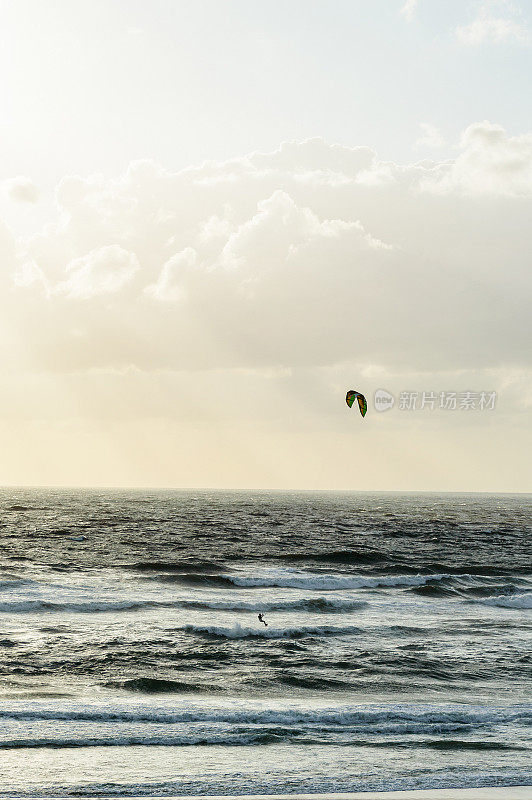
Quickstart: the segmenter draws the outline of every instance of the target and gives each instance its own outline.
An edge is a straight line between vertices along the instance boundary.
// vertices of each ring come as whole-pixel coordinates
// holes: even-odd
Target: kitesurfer
[[[262,613],[259,613],[258,616],[259,621],[264,624],[265,627],[267,627],[267,625],[266,621],[265,621]]]

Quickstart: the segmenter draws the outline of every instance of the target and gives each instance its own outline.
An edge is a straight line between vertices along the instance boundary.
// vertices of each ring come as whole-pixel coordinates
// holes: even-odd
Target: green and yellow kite
[[[359,409],[363,418],[367,411],[367,403],[366,399],[364,395],[354,390],[348,390],[346,396],[346,402],[350,409],[352,407],[355,400],[355,398],[358,402]]]

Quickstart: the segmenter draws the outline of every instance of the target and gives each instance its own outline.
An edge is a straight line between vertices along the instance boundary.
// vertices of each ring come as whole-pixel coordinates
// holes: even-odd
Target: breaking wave
[[[290,588],[324,591],[367,588],[408,587],[420,586],[429,582],[435,582],[450,577],[446,574],[424,575],[361,576],[356,576],[305,574],[280,574],[269,576],[254,576],[248,577],[232,576],[226,579],[238,587],[267,587]]]
[[[324,637],[331,636],[353,635],[361,633],[361,629],[355,626],[338,627],[334,626],[304,626],[293,628],[267,628],[261,629],[242,626],[238,624],[232,627],[216,626],[186,625],[182,630],[204,636],[232,639],[244,639],[248,638],[267,639],[292,639],[310,636]]]
[[[502,595],[484,599],[473,601],[485,605],[511,609],[532,609],[532,594],[528,593],[513,595]]]
[[[365,732],[393,734],[406,728],[422,733],[428,730],[477,729],[512,723],[532,727],[532,706],[513,706],[487,709],[475,706],[459,705],[442,708],[438,706],[414,706],[368,707],[362,708],[343,706],[312,709],[303,707],[267,708],[242,707],[237,710],[199,705],[177,710],[147,705],[133,708],[109,705],[62,708],[37,705],[33,707],[0,706],[0,720],[83,722],[157,723],[163,725],[205,723],[235,725],[326,726],[354,729]]]

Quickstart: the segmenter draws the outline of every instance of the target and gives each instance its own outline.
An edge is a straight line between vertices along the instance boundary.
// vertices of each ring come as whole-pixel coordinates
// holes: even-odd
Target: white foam
[[[532,609],[532,593],[523,593],[525,594],[509,595],[502,595],[478,601],[485,605],[493,606],[512,609]]]
[[[0,720],[48,721],[67,722],[157,723],[168,725],[179,723],[206,723],[234,725],[249,725],[314,726],[318,725],[362,729],[375,732],[396,732],[399,726],[406,726],[420,732],[426,732],[427,726],[464,726],[473,728],[512,723],[532,725],[532,706],[526,704],[507,707],[484,708],[479,706],[458,705],[440,705],[346,706],[328,706],[312,708],[294,704],[266,707],[242,701],[237,709],[229,708],[209,697],[208,703],[181,704],[178,711],[168,707],[135,703],[128,704],[108,703],[104,705],[75,703],[67,706],[55,705],[44,702],[28,703],[25,707],[3,704],[0,708]]]
[[[232,639],[257,638],[275,639],[284,638],[298,638],[306,636],[332,636],[351,635],[360,633],[360,628],[353,626],[340,627],[328,625],[318,626],[305,626],[289,628],[269,628],[248,627],[237,624],[231,627],[216,626],[186,625],[183,630],[202,635],[209,635]]]
[[[438,581],[450,576],[445,574],[425,575],[360,576],[303,573],[279,572],[263,576],[259,575],[247,577],[233,576],[227,576],[229,580],[237,586],[246,587],[268,587],[291,588],[324,591],[367,588],[404,587],[415,587],[423,585],[430,581]]]

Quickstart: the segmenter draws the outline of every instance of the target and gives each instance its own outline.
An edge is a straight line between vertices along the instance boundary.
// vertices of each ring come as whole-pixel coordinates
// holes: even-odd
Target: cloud
[[[33,204],[37,202],[39,197],[39,192],[38,188],[30,178],[23,176],[18,176],[4,182],[8,195],[12,201],[22,203],[28,203]]]
[[[511,43],[528,44],[530,40],[529,34],[526,24],[520,19],[519,14],[514,4],[501,0],[497,2],[485,2],[480,5],[477,16],[472,22],[467,25],[456,28],[455,33],[457,40],[465,45],[474,46],[485,44],[498,44]],[[501,14],[497,16],[497,9],[500,9]]]
[[[352,471],[353,446],[364,455],[364,487],[487,488],[524,486],[527,461],[519,456],[530,392],[530,274],[532,177],[532,134],[513,136],[494,123],[478,122],[464,130],[454,160],[400,164],[381,161],[371,148],[331,145],[320,139],[285,143],[272,153],[256,153],[174,172],[150,161],[135,162],[115,178],[66,176],[57,187],[57,214],[29,238],[19,239],[0,224],[0,405],[3,440],[10,455],[4,481],[171,485],[360,486]],[[346,434],[342,402],[348,385],[372,390],[499,390],[502,405],[492,417],[369,415],[355,433]]]
[[[439,130],[433,125],[429,123],[421,123],[420,126],[424,134],[416,140],[415,145],[416,148],[439,148],[443,146],[445,142]]]
[[[485,121],[469,126],[463,133],[460,144],[461,151],[455,161],[436,169],[423,185],[424,190],[447,192],[481,196],[532,198],[532,134],[510,137],[501,126]]]
[[[140,267],[136,255],[117,245],[107,245],[95,249],[83,256],[72,260],[66,265],[65,270],[68,277],[57,284],[56,291],[60,294],[64,294],[73,299],[80,299],[84,300],[101,295],[107,295],[119,292],[129,283]]]
[[[150,295],[155,299],[165,302],[174,302],[184,298],[184,292],[182,288],[186,281],[183,275],[193,269],[196,263],[197,255],[196,251],[192,247],[188,247],[171,257],[163,266],[160,274],[156,283],[149,285],[145,288],[145,292]]]
[[[418,5],[418,0],[406,0],[403,5],[401,9],[401,14],[409,21],[413,19]]]
[[[524,264],[532,243],[528,219],[532,185],[532,136],[510,137],[497,125],[479,122],[465,130],[456,160],[403,165],[380,161],[370,148],[329,145],[321,140],[285,144],[273,153],[258,153],[173,173],[148,161],[133,163],[123,175],[113,179],[68,177],[58,187],[59,216],[27,241],[15,242],[7,235],[5,324],[19,343],[21,364],[62,372],[91,369],[178,370],[312,368],[350,362],[400,370],[465,369],[527,361],[528,316],[524,300],[531,282]]]

